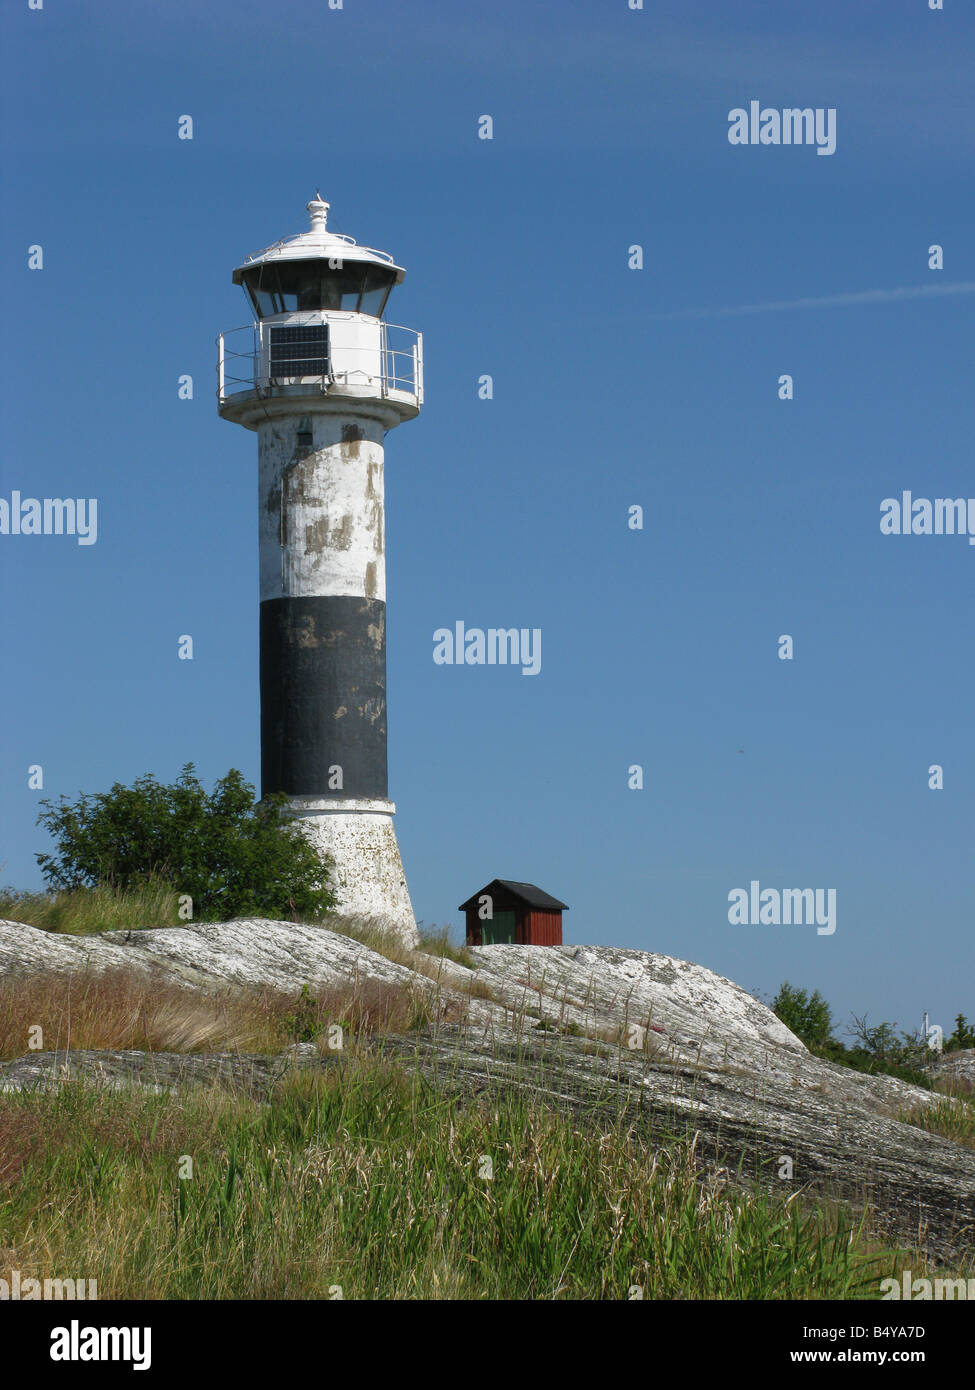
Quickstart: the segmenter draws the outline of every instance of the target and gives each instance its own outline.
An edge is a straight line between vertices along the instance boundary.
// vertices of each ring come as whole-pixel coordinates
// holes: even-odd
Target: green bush
[[[327,866],[297,825],[283,792],[256,803],[253,789],[235,768],[215,783],[213,794],[208,794],[188,762],[174,784],[166,786],[147,773],[129,787],[116,783],[107,794],[83,795],[72,804],[63,796],[56,805],[44,800],[38,820],[56,841],[57,853],[35,856],[50,887],[58,891],[105,886],[125,893],[160,879],[191,899],[194,920],[225,920],[239,916],[318,918],[336,904]]]
[[[772,1005],[773,1011],[786,1026],[808,1046],[824,1046],[831,1037],[833,1024],[830,1007],[817,989],[810,994],[804,989],[791,985],[787,980],[782,985]]]

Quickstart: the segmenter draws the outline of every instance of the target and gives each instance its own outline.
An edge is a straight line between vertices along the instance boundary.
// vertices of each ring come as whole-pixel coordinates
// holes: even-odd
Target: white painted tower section
[[[410,945],[418,944],[417,928],[393,823],[395,804],[387,799],[354,799],[334,802],[292,797],[292,805],[300,817],[303,829],[322,854],[328,855],[333,861],[333,882],[340,901],[338,914],[354,920],[371,919]]]

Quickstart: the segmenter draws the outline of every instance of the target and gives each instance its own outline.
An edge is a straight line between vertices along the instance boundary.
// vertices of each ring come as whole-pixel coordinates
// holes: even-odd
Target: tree
[[[787,980],[780,988],[772,1006],[774,1012],[780,1020],[808,1046],[824,1046],[831,1038],[833,1023],[829,1005],[817,989],[810,994],[804,989],[791,985]]]
[[[73,805],[62,795],[57,805],[45,800],[39,819],[57,843],[57,854],[35,856],[49,885],[58,890],[106,885],[125,891],[156,877],[167,880],[178,894],[190,895],[195,920],[220,920],[249,915],[277,918],[300,915],[318,918],[336,903],[329,881],[329,867],[301,831],[282,792],[255,803],[254,789],[235,768],[217,782],[209,796],[188,762],[175,783],[166,787],[148,773],[128,787],[116,782],[108,793],[81,796]]]
[[[848,1031],[854,1036],[855,1044],[848,1053],[849,1064],[859,1070],[892,1075],[919,1085],[930,1085],[926,1070],[930,1063],[932,1055],[919,1029],[912,1032],[903,1031],[898,1035],[895,1023],[883,1022],[872,1027],[868,1025],[866,1014],[861,1018],[852,1013]]]
[[[895,1024],[884,1021],[873,1027],[868,1026],[866,1013],[862,1018],[851,1013],[851,1024],[849,1030],[853,1035],[859,1048],[870,1057],[880,1062],[897,1061],[904,1050],[918,1047],[917,1039],[905,1034],[903,1041],[899,1041]]]
[[[955,1031],[944,1043],[944,1051],[950,1051],[975,1048],[975,1026],[969,1024],[965,1016],[959,1012],[955,1020]]]

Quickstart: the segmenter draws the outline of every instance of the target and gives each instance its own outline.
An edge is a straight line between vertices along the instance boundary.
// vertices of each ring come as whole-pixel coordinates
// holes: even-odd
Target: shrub
[[[73,804],[62,796],[57,805],[45,800],[39,819],[57,843],[57,853],[35,856],[49,885],[58,891],[105,886],[125,893],[156,879],[169,883],[177,893],[192,898],[192,916],[198,920],[227,920],[235,916],[318,917],[335,905],[327,866],[297,825],[283,792],[256,803],[253,789],[235,768],[217,782],[209,796],[188,762],[176,782],[168,787],[146,773],[129,788],[117,782],[107,794],[83,795]]]
[[[786,1026],[808,1046],[822,1046],[830,1039],[833,1025],[831,1011],[828,1004],[816,989],[810,994],[804,989],[791,985],[787,980],[782,985],[772,1005],[773,1011]]]

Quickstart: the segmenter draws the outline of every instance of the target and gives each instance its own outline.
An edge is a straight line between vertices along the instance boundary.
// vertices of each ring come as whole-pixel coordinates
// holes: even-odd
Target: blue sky
[[[233,766],[258,781],[256,439],[215,412],[214,337],[251,317],[229,273],[246,255],[306,227],[305,203],[318,186],[331,203],[330,226],[392,253],[408,273],[386,316],[425,333],[426,401],[422,416],[387,437],[389,758],[399,840],[418,918],[459,927],[458,903],[494,876],[528,879],[567,901],[566,940],[635,946],[697,961],[767,995],[785,978],[822,989],[842,1022],[852,1010],[907,1025],[975,1014],[973,611],[975,550],[958,537],[880,535],[882,498],[972,496],[974,13],[958,0],[930,13],[924,0],[819,5],[562,3],[294,3],[58,5],[5,11],[3,243],[7,265],[0,495],[98,497],[99,540],[0,536],[4,730],[0,762],[0,880],[38,887],[38,799],[104,789],[150,770],[168,781],[191,759],[208,782]],[[470,626],[541,627],[543,671],[433,665],[433,631],[461,619]],[[754,99],[769,107],[836,107],[837,151],[728,144],[728,112]],[[727,894],[755,879],[764,887],[836,889],[837,928],[730,925]],[[692,312],[937,285],[949,293],[728,315]],[[194,635],[195,661],[176,660],[180,634]],[[44,245],[44,270],[27,270],[27,246]],[[44,792],[27,789],[30,764],[44,766]],[[627,789],[627,767],[643,764],[644,790]],[[944,245],[944,270],[928,270],[929,244]],[[179,374],[193,374],[194,400],[177,399]],[[794,636],[795,660],[777,659],[781,633]],[[781,373],[795,378],[795,400],[777,399]],[[944,790],[928,790],[928,766],[944,766]],[[180,115],[193,115],[194,140],[176,139]],[[645,507],[644,530],[627,529],[631,504]],[[481,374],[494,376],[494,400],[477,399]],[[630,245],[644,247],[644,270],[627,269]],[[494,140],[476,138],[483,113],[494,117]]]

